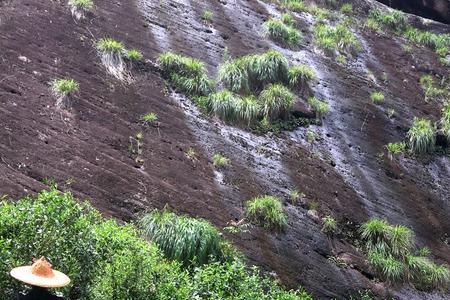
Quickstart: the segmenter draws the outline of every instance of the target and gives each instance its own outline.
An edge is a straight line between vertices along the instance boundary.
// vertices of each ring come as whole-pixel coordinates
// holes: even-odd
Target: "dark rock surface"
[[[378,1],[397,9],[413,14],[445,23],[450,24],[450,1],[446,0],[378,0]]]
[[[248,198],[263,194],[274,194],[283,199],[290,223],[284,232],[272,233],[253,227],[249,233],[228,236],[251,262],[273,273],[289,287],[304,286],[319,299],[345,299],[359,290],[372,288],[382,294],[388,291],[401,299],[449,299],[443,294],[420,293],[411,289],[374,285],[363,256],[351,243],[350,234],[355,234],[356,226],[370,217],[386,218],[392,223],[408,225],[417,234],[419,245],[429,247],[437,261],[450,263],[448,237],[450,230],[450,165],[448,157],[438,156],[427,160],[403,159],[393,162],[380,156],[386,143],[402,140],[414,116],[426,116],[437,121],[441,104],[424,101],[418,78],[431,71],[440,75],[448,74],[448,70],[441,66],[430,49],[414,47],[412,55],[401,49],[402,39],[369,31],[356,31],[365,49],[346,66],[339,65],[316,50],[311,41],[311,17],[304,14],[296,15],[305,38],[298,49],[285,50],[260,36],[261,25],[269,16],[279,14],[276,6],[255,0],[157,0],[115,1],[97,0],[95,11],[84,20],[74,21],[66,4],[44,0],[15,0],[0,9],[0,193],[16,197],[45,188],[44,178],[54,178],[61,189],[71,190],[80,198],[87,198],[106,215],[125,220],[133,219],[138,212],[167,205],[178,212],[209,219],[220,228],[243,217],[243,205]],[[321,126],[310,127],[320,137],[311,145],[305,141],[306,127],[276,136],[259,136],[206,117],[185,97],[168,92],[158,72],[133,70],[134,83],[128,84],[119,82],[106,73],[94,48],[95,40],[108,36],[123,41],[126,47],[141,49],[146,58],[153,60],[161,52],[171,50],[198,58],[206,63],[212,77],[226,52],[235,56],[278,48],[294,63],[307,63],[317,71],[318,81],[312,90],[316,96],[329,102],[331,110]],[[70,76],[80,82],[80,90],[69,113],[56,109],[48,84],[53,78]],[[331,239],[321,232],[321,225],[308,212],[308,206],[289,202],[288,192],[295,187],[305,193],[305,202],[317,202],[319,215],[332,214],[346,232]],[[129,151],[130,138],[140,131],[144,132],[142,166]],[[231,159],[231,168],[215,171],[209,158],[219,151]],[[159,126],[144,128],[139,122],[140,116],[151,110],[159,115]],[[386,99],[384,106],[375,106],[368,95],[375,89],[384,91]],[[345,258],[352,267],[339,268],[328,260],[331,256]],[[214,13],[212,24],[205,24],[200,17],[206,8]],[[394,108],[397,116],[390,120],[386,115],[387,108]],[[197,154],[193,161],[184,153],[192,147]],[[307,107],[299,106],[298,110],[308,114]],[[448,26],[437,24],[442,31],[448,31]]]

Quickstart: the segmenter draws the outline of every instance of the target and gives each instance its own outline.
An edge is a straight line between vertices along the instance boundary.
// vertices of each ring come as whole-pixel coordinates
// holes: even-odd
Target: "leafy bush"
[[[349,53],[359,51],[360,47],[360,44],[355,36],[348,28],[344,23],[340,23],[335,26],[325,25],[327,24],[318,23],[314,28],[314,39],[316,43],[327,51],[332,52],[336,51],[339,52]]]
[[[184,92],[190,95],[202,96],[203,95],[208,95],[212,88],[212,83],[206,74],[206,70],[204,66],[203,62],[193,58],[184,56],[170,52],[166,52],[159,56],[158,61],[163,73],[171,82],[177,90]]]
[[[263,32],[265,36],[270,38],[287,46],[294,46],[299,43],[301,39],[301,35],[299,31],[291,26],[284,23],[280,20],[274,19],[270,19],[263,24]]]
[[[375,91],[377,92],[372,92],[370,95],[371,100],[376,104],[379,104],[384,102],[385,98],[384,94],[381,92]]]
[[[450,282],[450,271],[447,266],[436,264],[426,257],[427,253],[419,250],[419,256],[412,255],[415,251],[414,247],[414,234],[409,228],[399,225],[392,226],[384,220],[372,219],[361,226],[361,237],[368,252],[368,259],[380,278],[393,283],[399,283],[408,282],[412,284],[417,288],[422,290],[443,289],[448,289]]]
[[[288,74],[288,81],[290,86],[292,87],[296,87],[300,85],[304,85],[308,82],[315,78],[315,72],[309,67],[305,65],[297,65],[290,68],[289,67]]]
[[[212,160],[213,158],[213,165],[216,167],[224,167],[230,164],[230,159],[218,153],[216,153],[215,155],[214,153]]]
[[[9,275],[9,271],[14,267],[30,263],[31,258],[44,255],[51,261],[55,268],[67,274],[72,280],[71,285],[60,290],[66,299],[115,300],[132,299],[136,300],[153,299],[194,299],[201,295],[203,299],[217,299],[213,295],[222,295],[221,299],[254,299],[254,295],[262,299],[287,299],[308,300],[312,299],[304,290],[292,291],[283,291],[278,285],[266,278],[260,276],[256,269],[248,270],[239,259],[224,263],[215,262],[190,271],[183,269],[178,262],[167,261],[155,246],[140,238],[137,230],[129,225],[118,225],[115,221],[105,219],[88,204],[76,201],[70,193],[61,193],[53,188],[47,191],[41,191],[36,198],[25,198],[15,202],[4,201],[0,203],[0,283],[2,289],[0,300],[11,300],[20,286]],[[205,251],[212,239],[216,239],[216,232],[204,224],[206,242],[196,249]],[[211,244],[217,246],[215,242]]]
[[[442,109],[442,116],[440,120],[441,129],[443,133],[447,138],[449,141],[450,139],[450,101],[447,101],[444,105]]]
[[[332,234],[337,231],[337,223],[336,221],[332,216],[328,215],[322,218],[323,227],[322,225],[322,232],[326,233],[327,234]]]
[[[251,200],[246,203],[246,213],[249,218],[254,222],[259,225],[267,229],[281,229],[287,225],[287,217],[284,212],[281,201],[277,198],[272,196],[265,196],[261,197],[257,197]]]
[[[412,125],[407,134],[408,144],[409,147],[412,152],[418,154],[422,154],[434,151],[435,141],[435,134],[434,127],[430,120],[415,117]]]
[[[51,82],[51,88],[54,94],[59,97],[63,97],[78,91],[79,87],[79,86],[78,82],[73,79],[56,79]]]
[[[135,49],[131,49],[126,51],[125,56],[128,59],[133,61],[141,60],[143,56],[141,52],[139,50]]]
[[[139,226],[142,230],[145,237],[156,243],[168,258],[182,262],[185,266],[190,265],[198,266],[214,260],[224,261],[230,259],[229,246],[221,237],[220,232],[206,220],[197,219],[184,216],[180,216],[166,210],[162,211],[155,210],[150,213],[143,216],[139,222]]]
[[[260,94],[259,98],[264,116],[268,119],[274,119],[279,117],[289,111],[292,106],[294,102],[294,96],[291,91],[287,88],[280,84],[270,84]]]

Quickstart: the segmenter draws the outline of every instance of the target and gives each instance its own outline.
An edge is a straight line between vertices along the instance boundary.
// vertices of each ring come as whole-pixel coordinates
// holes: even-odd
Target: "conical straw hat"
[[[14,268],[10,273],[11,276],[16,279],[30,285],[46,288],[55,288],[62,287],[68,285],[70,282],[70,278],[61,272],[52,269],[51,264],[43,257],[34,262],[31,266],[25,266]]]

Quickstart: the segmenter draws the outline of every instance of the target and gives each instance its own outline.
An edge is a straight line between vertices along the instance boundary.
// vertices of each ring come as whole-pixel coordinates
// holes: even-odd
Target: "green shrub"
[[[211,22],[213,18],[214,14],[212,11],[208,10],[204,10],[202,14],[202,19],[207,22]]]
[[[322,119],[324,115],[328,113],[329,111],[329,107],[328,103],[325,102],[320,100],[315,97],[312,97],[308,99],[308,103],[316,113],[316,118],[318,119]]]
[[[353,7],[351,3],[346,3],[342,5],[340,9],[341,12],[348,15],[353,13]]]
[[[207,104],[207,109],[213,114],[217,116],[226,121],[236,121],[236,104],[239,98],[231,92],[227,90],[222,90],[217,92],[210,95]]]
[[[433,126],[430,120],[415,117],[412,125],[407,134],[408,144],[411,151],[416,154],[422,154],[431,152],[434,150],[435,142],[435,131]]]
[[[141,52],[139,50],[135,49],[129,49],[131,50],[127,50],[125,54],[125,57],[130,60],[135,61],[141,60],[143,56]]]
[[[75,9],[82,11],[90,11],[93,7],[93,1],[91,0],[69,0],[69,5],[71,6]]]
[[[327,51],[332,52],[336,51],[339,52],[349,53],[359,51],[361,46],[354,34],[352,33],[344,23],[340,23],[335,26],[325,25],[327,24],[318,23],[314,28],[314,39],[316,43]]]
[[[376,104],[379,104],[384,102],[385,98],[384,94],[381,92],[375,91],[377,92],[372,92],[370,95],[371,100]]]
[[[336,232],[337,230],[338,229],[336,220],[332,217],[332,216],[328,215],[322,218],[322,224],[323,224],[322,228],[322,232],[326,233],[327,234],[332,234]]]
[[[427,31],[420,30],[415,28],[409,25],[405,30],[403,34],[406,38],[415,43],[430,47],[435,50],[438,55],[442,58],[446,57],[450,52],[450,34],[447,33],[443,34],[438,34]]]
[[[433,77],[430,75],[425,75],[420,78],[420,82],[421,86],[424,91],[425,95],[425,100],[432,99],[438,99],[442,97],[444,97],[448,95],[448,93],[445,89],[441,89],[437,87],[436,86]]]
[[[230,159],[218,153],[216,153],[215,155],[214,153],[212,160],[213,158],[213,165],[218,168],[228,166],[230,162]]]
[[[281,5],[289,10],[291,10],[297,12],[307,12],[308,10],[308,6],[302,1],[304,0],[281,0]]]
[[[315,78],[315,72],[309,67],[305,65],[297,65],[290,68],[289,67],[288,74],[288,81],[290,86],[292,87],[296,87],[300,85],[304,85]]]
[[[414,247],[414,234],[409,228],[399,225],[391,225],[384,220],[372,219],[361,226],[361,237],[365,244],[369,261],[377,273],[379,277],[393,283],[399,283],[408,282],[417,288],[422,290],[443,289],[448,289],[450,282],[450,271],[446,265],[437,265],[427,258],[423,256],[416,256],[410,253],[415,252]],[[418,251],[426,255],[423,251]]]
[[[169,79],[172,84],[178,91],[186,93],[189,95],[200,96],[208,95],[212,89],[212,82],[208,77],[203,62],[193,58],[184,56],[170,52],[162,53],[158,58],[158,63],[162,70],[164,76]]]
[[[292,14],[287,12],[281,15],[281,21],[285,24],[289,26],[295,26],[296,24],[296,22]]]
[[[270,19],[263,24],[263,32],[265,36],[270,38],[287,46],[294,46],[299,43],[301,39],[301,35],[299,31],[291,26],[284,23],[280,20],[274,19]]]
[[[229,247],[221,237],[220,232],[206,220],[197,219],[184,216],[180,216],[166,210],[162,211],[155,210],[150,213],[143,216],[139,222],[139,226],[142,230],[145,237],[156,243],[163,252],[167,258],[181,262],[184,266],[191,265],[198,266],[215,260],[224,261],[230,259],[228,251]]]
[[[232,92],[247,92],[249,89],[249,78],[247,62],[245,58],[237,58],[239,59],[229,60],[225,62],[219,66],[218,75],[217,81]]]
[[[264,196],[262,197],[257,197],[251,200],[246,203],[246,213],[249,218],[254,222],[259,225],[267,229],[280,229],[284,228],[287,224],[287,216],[285,215],[281,201],[277,198],[272,196]]]
[[[117,53],[122,54],[125,50],[125,49],[122,43],[111,38],[101,38],[97,43],[97,49],[102,52],[115,53]]]
[[[385,146],[388,152],[388,156],[390,160],[393,160],[394,156],[395,156],[404,152],[406,148],[406,144],[403,142],[398,142],[396,143],[390,143]]]
[[[404,30],[407,25],[408,24],[406,15],[402,12],[397,10],[394,10],[390,12],[386,12],[376,9],[374,9],[369,12],[369,19],[370,19],[379,24],[395,30]]]
[[[236,114],[238,119],[243,121],[250,125],[252,123],[261,118],[262,114],[262,110],[261,106],[256,97],[252,96],[248,96],[240,98],[239,98],[237,102],[235,103],[236,105],[236,110],[235,108]]]
[[[278,118],[290,110],[294,102],[294,96],[291,91],[287,88],[280,84],[270,84],[260,94],[259,98],[264,116],[268,119],[273,119]]]
[[[447,138],[449,141],[450,139],[450,101],[445,102],[442,109],[442,115],[440,121],[441,129],[443,133]]]
[[[156,122],[158,120],[158,116],[157,114],[153,112],[149,112],[141,117],[140,120],[143,122],[147,125]]]
[[[74,93],[79,90],[79,86],[78,82],[73,79],[56,79],[51,82],[51,89],[56,96],[60,97],[64,97]]]

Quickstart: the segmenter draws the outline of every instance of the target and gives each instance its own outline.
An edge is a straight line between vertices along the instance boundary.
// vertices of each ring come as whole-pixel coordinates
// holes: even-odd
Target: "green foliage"
[[[230,159],[218,153],[216,153],[215,155],[214,153],[212,160],[213,158],[213,165],[218,168],[228,166],[230,162]]]
[[[370,93],[370,97],[373,102],[373,103],[378,104],[383,103],[385,99],[384,93],[377,91]]]
[[[290,86],[293,87],[297,87],[300,85],[304,85],[315,78],[316,76],[315,72],[309,67],[305,65],[297,65],[290,68],[289,67],[288,74],[288,81]]]
[[[207,22],[211,22],[213,18],[214,14],[212,11],[208,10],[204,10],[202,14],[202,19]]]
[[[149,112],[141,117],[141,121],[147,124],[153,123],[157,121],[158,119],[158,118],[157,114],[153,112]]]
[[[351,3],[346,3],[342,5],[340,9],[341,12],[348,15],[353,13],[353,7]]]
[[[285,24],[282,20],[274,19],[268,19],[263,25],[263,32],[265,36],[270,38],[287,46],[294,46],[299,43],[301,39],[301,35],[299,31],[290,25]]]
[[[308,103],[316,113],[316,118],[318,119],[322,119],[324,115],[328,113],[329,112],[329,108],[328,103],[325,102],[320,100],[315,97],[312,97],[308,99]]]
[[[302,1],[304,0],[281,0],[281,5],[289,10],[291,10],[297,12],[307,12],[308,10],[308,6]]]
[[[232,60],[228,60],[219,66],[218,75],[217,81],[231,91],[236,92],[247,92],[249,89],[249,78],[247,60],[248,62],[247,56],[242,58]]]
[[[56,79],[51,82],[51,89],[55,95],[59,97],[63,97],[78,91],[79,87],[79,86],[78,82],[73,79]]]
[[[268,119],[274,119],[278,118],[290,110],[294,102],[294,96],[291,91],[287,88],[280,84],[270,84],[260,94],[259,98],[264,116]]]
[[[435,50],[438,55],[442,58],[446,57],[446,55],[450,53],[450,34],[447,33],[443,34],[438,34],[431,32],[417,29],[411,26],[408,26],[403,33],[406,38],[415,43],[430,47]]]
[[[90,11],[93,7],[93,1],[91,0],[69,0],[69,5],[78,10],[86,11]]]
[[[158,63],[162,69],[163,75],[167,77],[175,88],[180,91],[194,96],[199,96],[208,95],[212,88],[212,82],[208,77],[203,62],[193,58],[184,56],[170,52],[167,52],[160,55],[158,59]]]
[[[444,98],[448,96],[448,92],[444,89],[437,87],[432,76],[430,75],[423,75],[420,79],[420,83],[422,88],[424,91],[425,95],[425,99],[426,101],[430,99],[437,99]]]
[[[295,26],[296,24],[296,22],[292,14],[287,12],[281,15],[281,21],[285,24],[289,26]]]
[[[101,38],[97,43],[97,49],[102,52],[109,53],[115,53],[122,54],[125,50],[125,49],[122,43],[111,38]]]
[[[450,101],[445,102],[442,109],[442,115],[440,121],[441,129],[444,134],[447,138],[449,141],[450,139]]]
[[[393,160],[394,157],[399,154],[404,153],[404,152],[406,148],[406,144],[403,142],[397,142],[395,143],[389,143],[385,146],[387,151],[388,151],[388,156],[390,160]]]
[[[233,93],[227,90],[222,90],[217,92],[210,95],[208,99],[207,106],[208,111],[226,121],[236,121],[236,110],[237,102],[239,101],[239,97],[234,95]]]
[[[428,153],[433,151],[435,146],[435,129],[430,120],[415,117],[412,125],[407,134],[408,145],[410,149],[413,153],[418,154],[418,155]]]
[[[254,222],[259,225],[267,229],[280,229],[284,228],[287,224],[287,217],[283,210],[282,202],[278,198],[271,196],[264,196],[262,197],[257,197],[251,200],[246,203],[246,213],[249,218]]]
[[[330,234],[330,235],[336,232],[337,230],[338,229],[336,220],[332,217],[332,216],[328,215],[324,217],[323,216],[322,221],[323,225],[322,230],[325,234]]]
[[[129,49],[131,50],[127,50],[125,54],[125,57],[130,60],[135,61],[141,60],[143,56],[141,52],[139,50],[135,49]]]
[[[314,39],[316,43],[327,51],[331,52],[335,51],[341,53],[351,53],[360,50],[360,44],[354,34],[349,30],[347,25],[343,23],[340,23],[335,26],[325,25],[327,24],[318,23],[314,28]]]
[[[262,116],[262,109],[260,103],[259,103],[257,98],[253,96],[244,96],[246,97],[239,98],[239,99],[236,103],[236,107],[235,111],[236,111],[237,118],[249,124],[253,123],[257,120]]]
[[[301,198],[304,198],[305,196],[305,194],[301,192],[297,189],[296,189],[289,191],[289,197],[293,205],[294,204]]]
[[[384,220],[372,219],[361,226],[361,237],[365,244],[368,254],[368,259],[380,278],[393,283],[399,283],[408,282],[417,288],[422,290],[443,289],[448,289],[450,282],[450,271],[446,265],[437,265],[425,256],[430,253],[419,250],[419,256],[413,255],[414,249],[414,234],[409,228],[399,225],[392,226]]]
[[[394,30],[402,30],[406,28],[408,21],[406,15],[402,12],[397,10],[393,10],[389,12],[385,12],[378,9],[372,9],[369,13],[369,19],[373,20],[373,21],[381,26],[385,26]]]
[[[178,261],[186,265],[198,266],[215,260],[222,261],[229,259],[228,255],[229,247],[221,237],[220,232],[206,220],[197,219],[184,216],[180,216],[166,210],[162,211],[155,210],[150,213],[143,216],[139,222],[139,226],[142,230],[145,237],[155,242],[164,253],[167,258]]]

